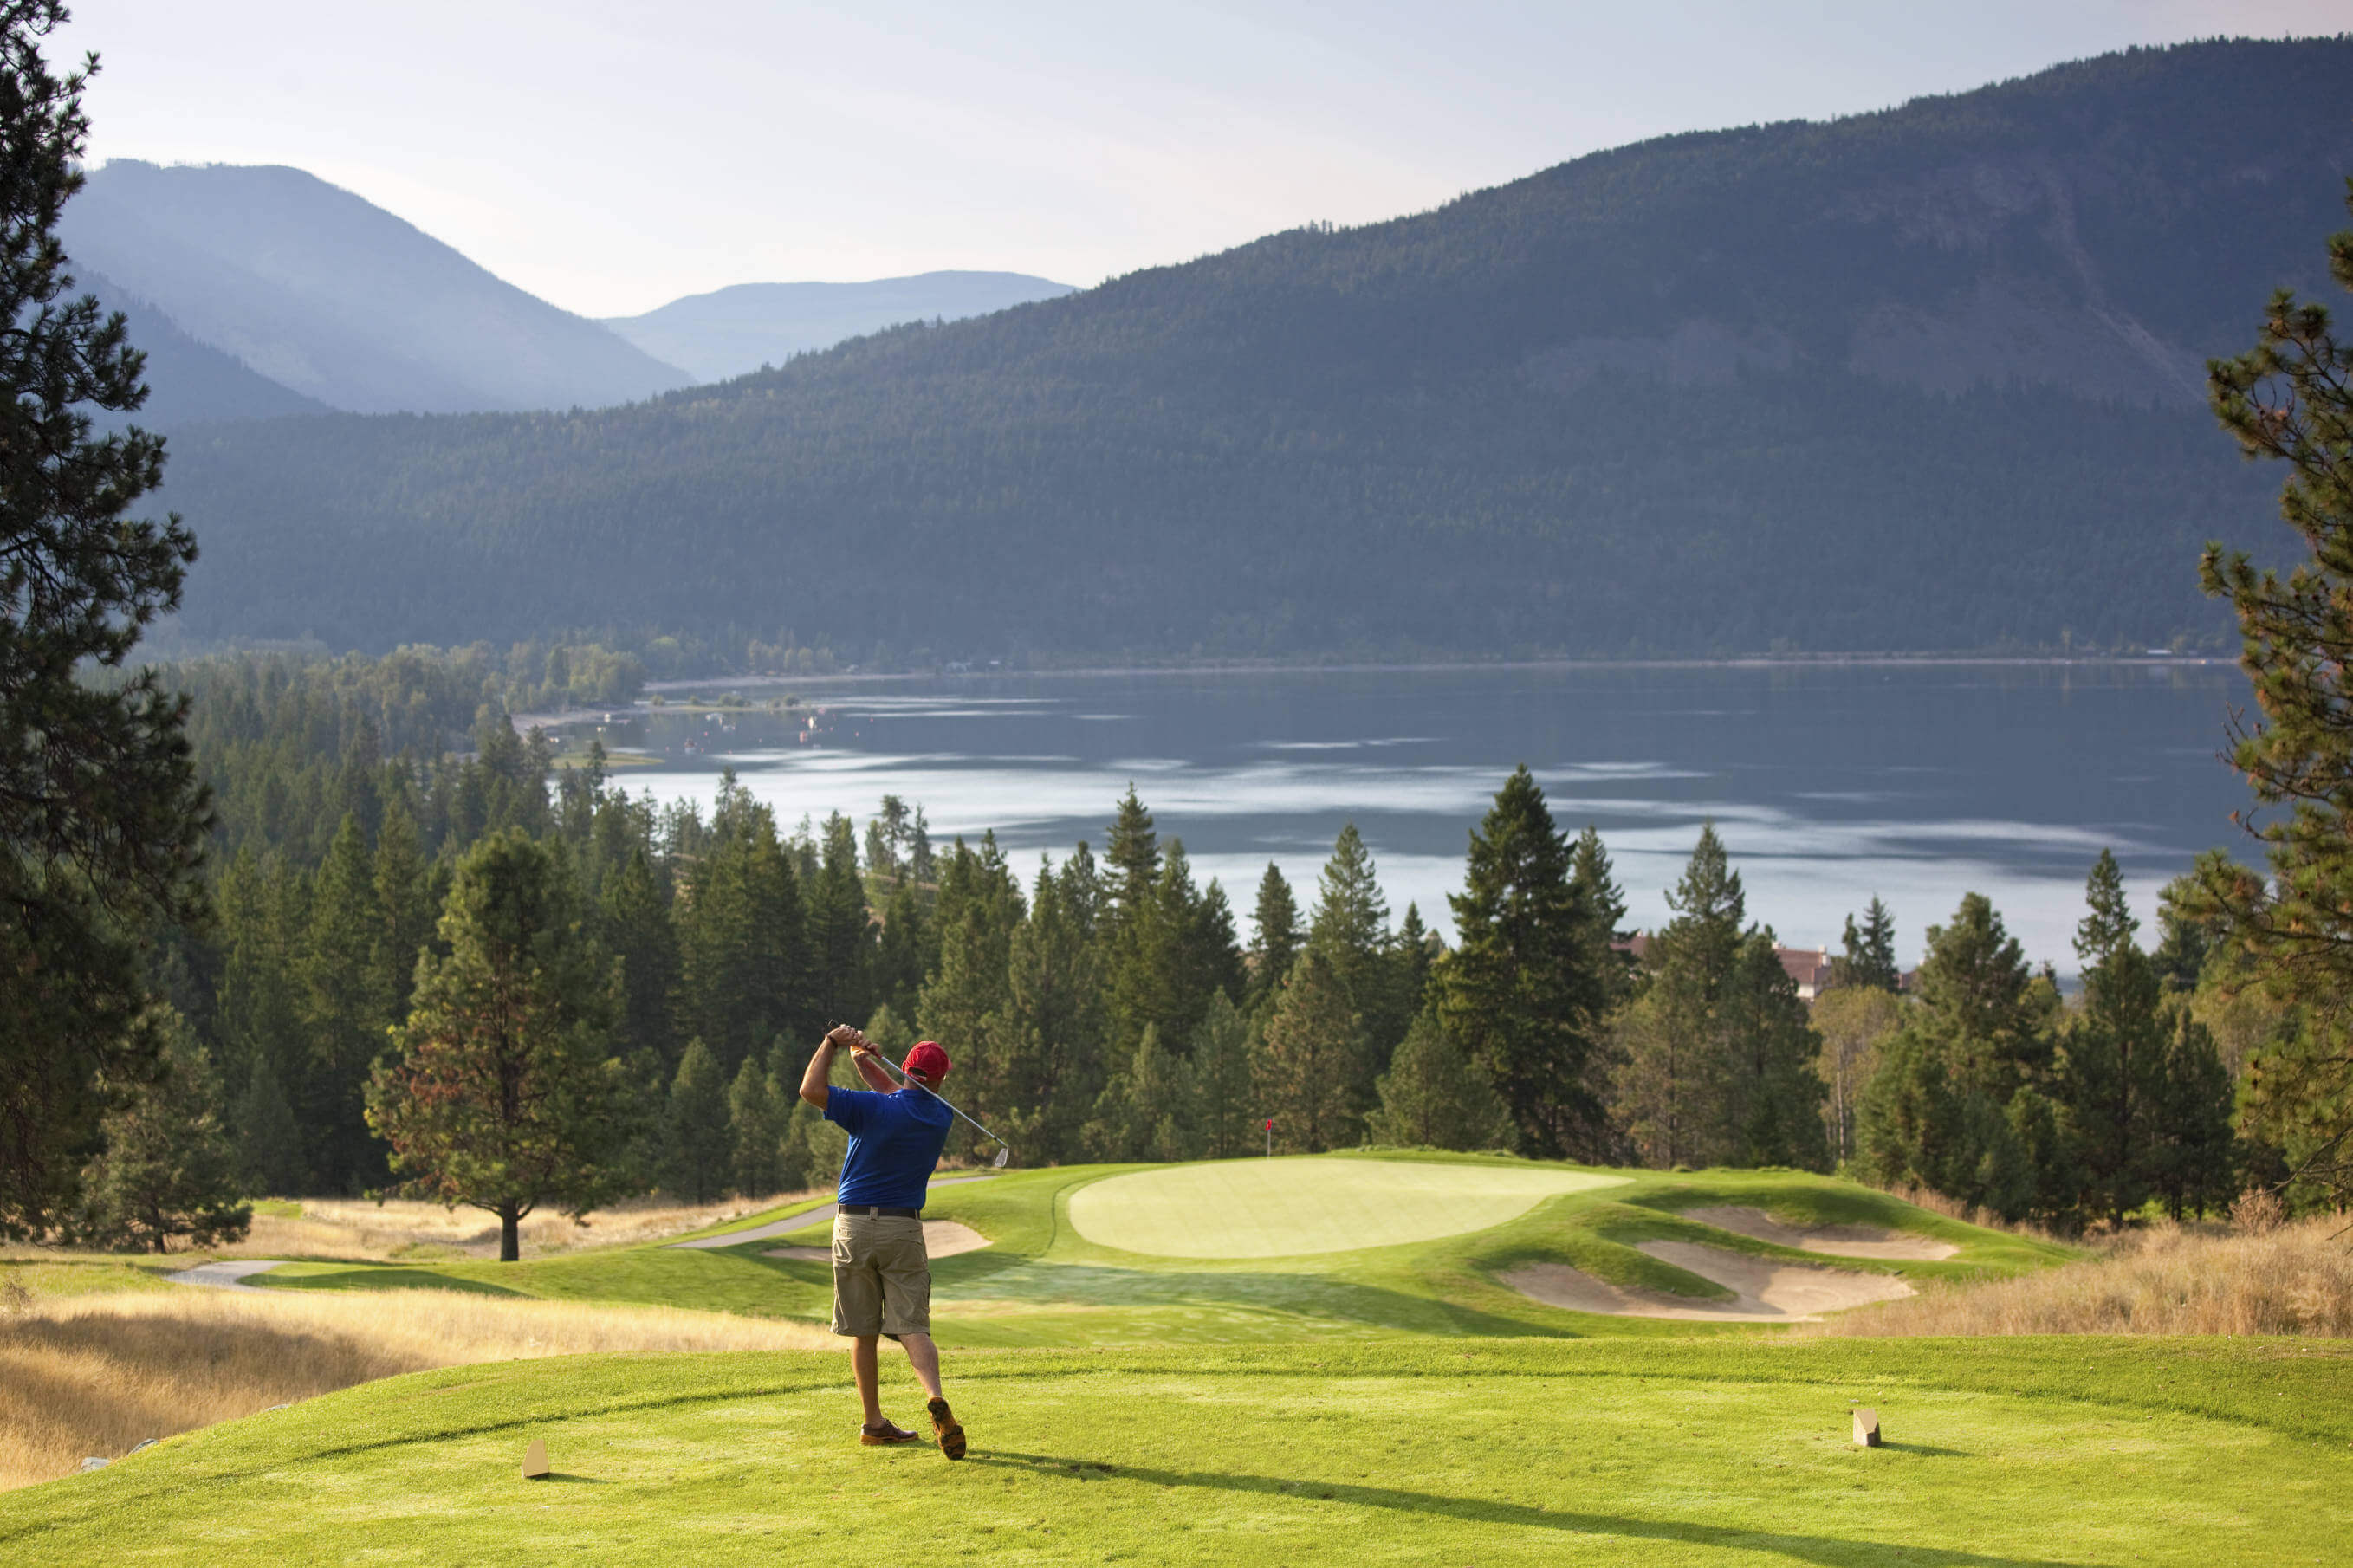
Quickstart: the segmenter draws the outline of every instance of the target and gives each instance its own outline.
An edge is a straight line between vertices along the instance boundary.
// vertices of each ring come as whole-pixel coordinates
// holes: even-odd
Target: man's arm
[[[799,1090],[799,1098],[823,1112],[827,1109],[828,1098],[828,1083],[836,1048],[863,1037],[855,1030],[845,1026],[830,1030],[820,1043],[806,1068]]]
[[[885,1093],[894,1092],[901,1087],[875,1059],[875,1048],[861,1032],[852,1031],[854,1037],[849,1043],[853,1063],[861,1079],[875,1091]]]

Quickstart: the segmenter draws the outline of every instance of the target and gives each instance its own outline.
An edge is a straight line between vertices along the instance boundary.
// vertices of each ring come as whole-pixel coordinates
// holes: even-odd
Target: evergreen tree
[[[1410,1020],[1402,1013],[1386,900],[1378,886],[1374,861],[1356,826],[1344,826],[1320,877],[1317,903],[1310,921],[1306,945],[1321,949],[1347,995],[1356,1024],[1357,1057],[1347,1068],[1350,1104],[1363,1110],[1377,1103],[1377,1082]]]
[[[1367,1131],[1376,1143],[1470,1151],[1496,1147],[1508,1140],[1512,1125],[1492,1080],[1449,1039],[1434,1005],[1419,1013],[1378,1084],[1380,1108],[1367,1118]]]
[[[1875,894],[1868,906],[1861,927],[1852,914],[1847,917],[1844,934],[1844,984],[1894,993],[1900,988],[1901,975],[1894,948],[1894,929],[1892,915]]]
[[[1271,861],[1261,881],[1253,911],[1255,939],[1250,952],[1250,974],[1242,1003],[1243,1010],[1254,1017],[1263,1018],[1279,993],[1303,942],[1295,897],[1277,865]]]
[[[942,868],[936,911],[941,944],[938,966],[919,994],[916,1019],[920,1037],[939,1040],[958,1063],[964,1109],[987,1126],[1013,1109],[1007,1083],[1006,1023],[1012,938],[1027,913],[1019,886],[990,833],[976,853],[958,839]],[[952,1133],[952,1147],[973,1135]]]
[[[928,944],[921,899],[913,887],[903,881],[893,891],[884,912],[882,928],[873,959],[871,991],[881,1005],[887,1005],[902,1016],[913,1016],[926,971]]]
[[[768,1061],[756,1055],[747,1056],[728,1092],[726,1131],[730,1147],[728,1176],[737,1194],[747,1198],[765,1195],[782,1190],[780,1159],[788,1104],[779,1097],[780,1087]]]
[[[302,935],[309,923],[308,890],[302,880],[275,857],[266,868],[257,863],[249,850],[241,850],[222,876],[216,900],[223,959],[215,1017],[216,1036],[232,1069],[248,1078],[255,1064],[266,1064],[290,1105],[303,1101],[313,1060],[301,1014]],[[312,1142],[302,1139],[301,1173],[288,1184],[288,1191],[330,1191],[326,1179],[312,1167]]]
[[[696,1205],[705,1203],[717,1196],[727,1183],[732,1149],[728,1123],[730,1085],[713,1052],[698,1037],[689,1042],[669,1089],[666,1115],[664,1184]]]
[[[748,798],[730,776],[723,783],[711,843],[694,869],[680,922],[681,979],[674,1012],[681,1032],[702,1036],[730,1078],[744,1058],[778,1035],[811,1038],[826,1026],[807,994],[808,959],[802,898],[794,859],[777,837],[772,815]]]
[[[2235,726],[2230,758],[2267,812],[2253,829],[2267,846],[2268,878],[2212,854],[2200,859],[2184,911],[2227,932],[2232,953],[2225,986],[2264,991],[2282,1012],[2306,1015],[2306,1026],[2284,1029],[2251,1064],[2249,1131],[2281,1148],[2296,1188],[2343,1205],[2353,1198],[2353,1050],[2348,1047],[2340,1001],[2353,992],[2353,675],[2343,651],[2353,645],[2353,472],[2345,457],[2353,441],[2353,350],[2336,342],[2327,308],[2280,289],[2272,296],[2256,346],[2239,358],[2209,363],[2212,410],[2246,455],[2286,463],[2280,511],[2308,553],[2284,578],[2241,552],[2209,543],[2200,571],[2206,593],[2229,599],[2242,632],[2242,667],[2253,681],[2255,723]],[[2353,290],[2353,229],[2327,240],[2330,273],[2338,286]]]
[[[1057,872],[1050,862],[1040,868],[1027,917],[1008,942],[1007,1007],[991,1064],[1000,1078],[995,1089],[1010,1133],[1042,1163],[1080,1157],[1083,1129],[1103,1085],[1102,998],[1098,980],[1102,957],[1088,914],[1094,905],[1093,865],[1082,850]]]
[[[163,439],[137,427],[93,437],[92,412],[134,413],[143,402],[142,356],[127,342],[123,317],[79,296],[55,232],[60,209],[80,186],[88,126],[80,103],[90,69],[54,75],[40,46],[69,14],[60,0],[14,0],[0,8],[0,320],[9,326],[0,375],[0,1237],[36,1236],[72,1205],[82,1166],[111,1106],[157,1067],[155,1031],[134,1026],[147,1000],[138,962],[141,933],[153,924],[194,920],[202,900],[195,875],[209,814],[183,733],[185,706],[152,669],[126,672],[125,663],[149,621],[175,608],[195,542],[175,515],[161,525],[124,515],[162,480]]]
[[[611,1024],[617,974],[582,931],[577,897],[556,854],[512,829],[477,844],[459,863],[438,933],[448,955],[421,961],[412,1014],[396,1033],[397,1058],[378,1065],[368,1093],[369,1124],[393,1146],[393,1167],[417,1194],[487,1210],[500,1217],[501,1261],[518,1258],[520,1219],[545,1204],[575,1216],[638,1188],[628,1154],[637,1132],[633,1085],[612,1050]]]
[[[1226,1159],[1250,1152],[1259,1126],[1253,1089],[1254,1068],[1250,1020],[1220,991],[1213,994],[1194,1037],[1187,1066],[1187,1091],[1195,1119],[1198,1152],[1206,1159]]]
[[[306,1168],[300,1129],[268,1056],[257,1056],[253,1061],[246,1087],[230,1118],[237,1146],[237,1168],[242,1190],[249,1194],[290,1196],[304,1191]]]
[[[625,1051],[666,1071],[673,1059],[672,998],[681,980],[678,942],[668,893],[644,844],[632,844],[627,858],[605,880],[600,900],[600,925],[606,947],[622,962],[622,992],[617,1034]]]
[[[1596,837],[1586,870],[1599,884],[1577,888],[1573,853],[1558,831],[1540,787],[1524,765],[1510,775],[1470,839],[1464,893],[1450,898],[1457,931],[1457,946],[1437,971],[1440,1013],[1450,1037],[1490,1078],[1508,1110],[1522,1152],[1547,1158],[1596,1153],[1602,1133],[1602,1106],[1588,1079],[1613,972],[1604,964],[1616,893]]]
[[[2235,1192],[2232,1084],[2207,1027],[2196,1020],[2188,1005],[2178,1001],[2167,1009],[2164,1032],[2166,1047],[2149,1113],[2149,1154],[2143,1175],[2176,1221],[2189,1214],[2204,1215],[2227,1205]]]
[[[1355,1070],[1362,1059],[1361,1025],[1335,966],[1324,947],[1311,941],[1295,962],[1265,1026],[1258,1095],[1261,1107],[1274,1120],[1278,1141],[1290,1148],[1315,1153],[1356,1142],[1364,1107],[1355,1092]]]
[[[2066,1034],[2060,1089],[2077,1137],[2089,1204],[2116,1223],[2147,1198],[2154,1116],[2162,1082],[2168,1031],[2161,1015],[2162,992],[2154,968],[2133,939],[2138,924],[2128,910],[2119,866],[2105,849],[2086,882],[2089,911],[2079,925],[2074,948],[2083,966],[2084,1010]]]
[[[875,943],[859,868],[853,826],[848,818],[836,812],[827,822],[821,867],[809,893],[809,935],[814,965],[814,1005],[828,1020],[863,1017],[875,1004],[870,994],[870,953]]]
[[[1392,976],[1389,983],[1394,995],[1408,1017],[1418,1017],[1427,1001],[1431,967],[1436,952],[1442,950],[1426,928],[1416,903],[1409,901],[1391,944]]]
[[[376,929],[372,934],[366,962],[367,985],[386,1021],[406,1016],[418,953],[431,939],[438,900],[414,820],[406,806],[396,802],[385,809],[370,869]]]
[[[2032,1101],[2019,1105],[2020,1095],[2031,1089],[2040,1100],[2052,1080],[2051,1026],[2058,998],[2049,982],[2034,977],[1989,900],[1967,893],[1951,923],[1929,928],[1915,1004],[1880,1051],[1880,1064],[1858,1101],[1856,1137],[1863,1169],[1883,1184],[1918,1184],[2012,1220],[2037,1212],[2054,1221],[2073,1207],[2069,1193],[2077,1183],[2069,1129]]]
[[[1106,1082],[1085,1130],[1085,1142],[1093,1158],[1105,1161],[1179,1161],[1193,1158],[1196,1152],[1195,1121],[1185,1061],[1161,1047],[1157,1026],[1146,1025],[1132,1058]]]
[[[140,1023],[159,1037],[155,1076],[123,1089],[122,1101],[103,1119],[104,1147],[83,1173],[81,1205],[70,1226],[71,1237],[85,1245],[148,1247],[160,1255],[175,1237],[201,1246],[244,1239],[252,1210],[242,1199],[235,1142],[223,1123],[220,1085],[208,1055],[191,1038],[176,1015],[157,1007]]]
[[[1679,884],[1666,897],[1677,917],[1651,940],[1641,992],[1618,1020],[1617,1115],[1647,1163],[1669,1167],[1727,1163],[1737,1156],[1729,1080],[1739,1048],[1733,1036],[1738,1011],[1734,973],[1742,958],[1746,893],[1711,823],[1705,826]]]
[[[302,1120],[311,1131],[313,1169],[327,1192],[355,1194],[383,1180],[383,1149],[367,1132],[363,1098],[369,1068],[384,1047],[385,1032],[392,1021],[391,997],[370,983],[382,976],[372,962],[384,921],[375,900],[373,858],[354,817],[345,814],[313,882],[300,1006],[311,1057]]]
[[[1121,801],[1109,831],[1104,859],[1114,922],[1124,923],[1146,906],[1159,874],[1160,859],[1153,816],[1141,802],[1132,782]]]

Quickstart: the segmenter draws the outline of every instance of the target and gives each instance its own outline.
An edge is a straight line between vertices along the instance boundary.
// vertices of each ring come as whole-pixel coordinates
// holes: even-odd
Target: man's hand
[[[861,1032],[847,1025],[834,1026],[824,1037],[824,1045],[832,1047],[848,1047],[854,1051],[863,1048],[871,1048]]]

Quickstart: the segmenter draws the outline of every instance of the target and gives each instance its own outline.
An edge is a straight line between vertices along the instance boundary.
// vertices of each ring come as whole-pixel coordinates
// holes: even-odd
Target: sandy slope
[[[1683,1210],[1683,1217],[1759,1240],[1825,1255],[1878,1259],[1934,1261],[1950,1258],[1957,1252],[1957,1246],[1924,1237],[1867,1226],[1795,1226],[1776,1220],[1761,1209],[1745,1206],[1710,1206]]]
[[[1912,1287],[1893,1277],[1776,1262],[1694,1243],[1646,1240],[1638,1249],[1736,1292],[1731,1302],[1710,1302],[1615,1286],[1561,1264],[1527,1264],[1499,1276],[1502,1282],[1543,1303],[1576,1311],[1668,1319],[1726,1321],[1815,1321],[1825,1312],[1913,1295]]]

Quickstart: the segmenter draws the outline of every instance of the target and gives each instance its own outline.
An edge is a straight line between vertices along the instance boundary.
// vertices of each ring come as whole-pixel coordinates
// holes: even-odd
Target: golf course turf
[[[107,1468],[0,1499],[0,1561],[32,1563],[1907,1563],[1968,1568],[2028,1564],[2341,1563],[2353,1467],[2353,1348],[2273,1342],[1716,1340],[1601,1340],[969,1355],[950,1367],[950,1390],[974,1442],[971,1459],[949,1465],[933,1448],[861,1449],[840,1357],[818,1354],[581,1358],[452,1369],[389,1380],[171,1440]],[[1878,1409],[1889,1446],[1859,1450],[1847,1433],[1852,1401]],[[516,1467],[530,1438],[545,1438],[555,1477],[525,1483]],[[920,1409],[912,1382],[892,1368],[885,1408],[908,1420]]]
[[[926,1216],[970,1225],[989,1246],[935,1262],[934,1329],[973,1457],[952,1466],[930,1447],[860,1448],[845,1356],[823,1352],[584,1357],[451,1368],[380,1382],[171,1439],[100,1471],[0,1496],[0,1563],[1914,1563],[1955,1568],[2054,1564],[2342,1563],[2353,1519],[2353,1344],[2337,1341],[1793,1338],[1775,1329],[1564,1311],[1504,1282],[1530,1268],[1574,1271],[1646,1299],[1722,1303],[1732,1293],[1652,1253],[1857,1271],[1900,1283],[2005,1276],[2067,1260],[2070,1248],[1958,1223],[1851,1184],[1790,1171],[1599,1172],[1494,1157],[1368,1152],[1216,1164],[1023,1170],[934,1191]],[[703,1232],[757,1238],[702,1249],[649,1242],[521,1262],[294,1260],[255,1281],[275,1290],[431,1287],[822,1319],[829,1299],[827,1264],[769,1254],[823,1237],[807,1203]],[[1834,1258],[1705,1222],[1707,1214],[1788,1240],[1875,1238],[1896,1256]],[[916,1386],[895,1356],[884,1363],[885,1413],[924,1430]],[[516,1468],[530,1438],[546,1439],[556,1476],[525,1483]],[[1888,1446],[1857,1449],[1849,1411],[1876,1408]],[[1223,1213],[1235,1243],[1217,1256],[1186,1256]]]

